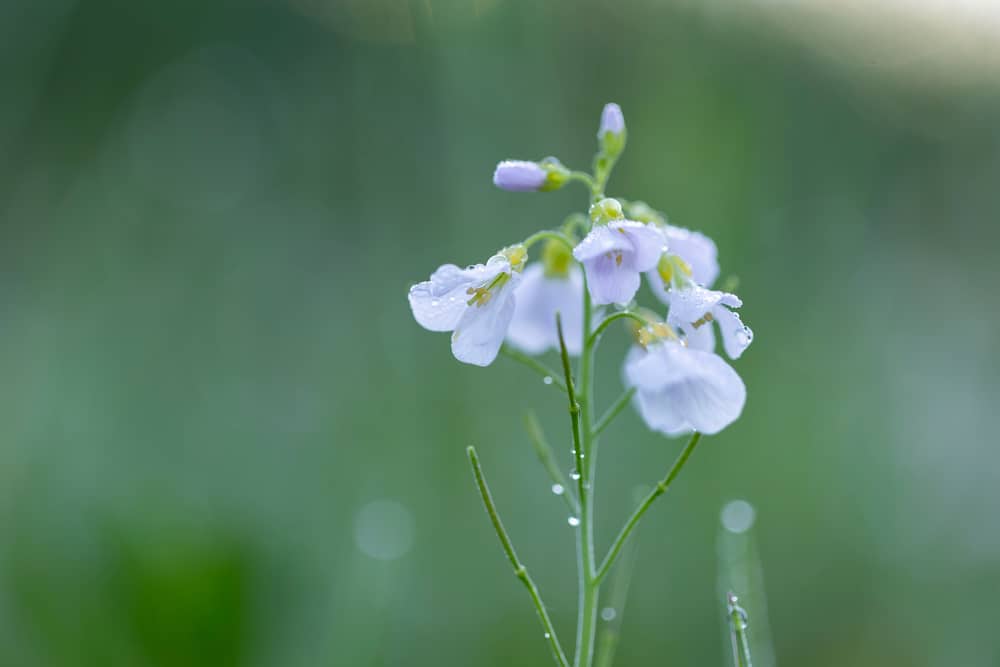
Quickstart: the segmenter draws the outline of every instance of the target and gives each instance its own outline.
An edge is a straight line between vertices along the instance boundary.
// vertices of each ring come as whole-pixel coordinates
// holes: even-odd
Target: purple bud
[[[622,111],[618,104],[614,103],[607,103],[603,109],[601,116],[598,138],[603,138],[606,132],[610,132],[615,135],[620,135],[625,129],[625,123]]]
[[[512,160],[506,160],[498,164],[494,173],[493,181],[496,186],[504,190],[516,192],[537,191],[545,184],[548,177],[548,172],[535,162]]]

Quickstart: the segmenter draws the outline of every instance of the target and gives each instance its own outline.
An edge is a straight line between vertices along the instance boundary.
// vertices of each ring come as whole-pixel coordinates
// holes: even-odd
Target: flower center
[[[479,307],[485,306],[492,298],[494,289],[498,289],[504,285],[510,278],[510,274],[506,272],[500,272],[490,283],[477,287],[469,287],[465,292],[472,297],[467,301],[467,305]]]

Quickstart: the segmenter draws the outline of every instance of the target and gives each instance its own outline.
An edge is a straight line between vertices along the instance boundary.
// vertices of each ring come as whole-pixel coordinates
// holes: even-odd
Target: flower
[[[568,353],[575,356],[581,353],[583,333],[583,276],[578,266],[571,266],[561,275],[549,271],[540,263],[533,263],[524,270],[523,277],[515,293],[517,298],[513,318],[507,333],[507,340],[516,347],[531,355],[539,354],[550,348],[560,348],[555,318],[558,311],[563,324],[564,338]]]
[[[408,297],[414,317],[421,326],[432,331],[452,331],[452,352],[458,361],[480,366],[488,366],[496,357],[515,310],[514,292],[521,278],[520,272],[526,257],[524,246],[513,246],[490,258],[485,265],[479,264],[462,269],[452,263],[441,266],[425,281],[411,287]]]
[[[736,371],[717,355],[689,347],[677,340],[666,339],[651,343],[648,347],[634,346],[626,357],[623,373],[626,386],[638,389],[633,400],[640,415],[650,428],[670,436],[692,431],[708,434],[717,433],[737,419],[741,413],[746,399],[746,387]]]
[[[608,223],[596,225],[592,230],[573,250],[573,256],[584,265],[588,283],[588,288],[595,304],[628,303],[634,296],[640,285],[640,273],[652,269],[666,248],[664,237],[654,226],[627,220],[614,220]]]
[[[605,134],[609,132],[615,135],[621,135],[625,130],[625,123],[623,114],[619,105],[615,103],[609,103],[604,106],[601,116],[599,130],[597,135],[599,139],[603,138]]]
[[[680,288],[672,288],[666,294],[670,308],[667,321],[671,326],[679,328],[685,333],[688,344],[694,348],[710,352],[714,350],[715,340],[712,322],[717,322],[722,336],[723,346],[728,356],[733,359],[738,359],[753,340],[753,333],[730,308],[740,308],[743,302],[736,295],[709,289],[693,284]]]
[[[717,255],[717,247],[713,240],[700,232],[665,224],[659,227],[666,239],[671,253],[680,257],[691,271],[690,279],[703,286],[711,286],[717,278],[720,270]],[[658,272],[650,271],[647,275],[654,292],[664,303],[668,303],[665,294],[664,278]],[[671,282],[667,279],[667,285]]]
[[[498,163],[493,176],[493,181],[496,186],[507,191],[519,192],[538,191],[545,183],[549,174],[540,165],[534,162],[515,160],[506,160]]]

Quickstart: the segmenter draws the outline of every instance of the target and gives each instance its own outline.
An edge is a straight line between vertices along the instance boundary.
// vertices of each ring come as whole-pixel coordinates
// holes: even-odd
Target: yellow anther
[[[619,252],[615,254],[615,260],[616,266],[621,266],[623,260],[622,256],[623,255]]]
[[[665,286],[670,286],[673,276],[673,265],[668,256],[665,255],[661,257],[658,263],[657,268],[658,273],[662,280]]]
[[[714,319],[713,314],[709,312],[704,314],[701,318],[692,323],[692,326],[697,329],[699,327],[712,322]]]
[[[674,255],[673,258],[675,263],[681,271],[689,277],[691,277],[693,273],[692,269],[688,263],[682,258],[680,256]]]

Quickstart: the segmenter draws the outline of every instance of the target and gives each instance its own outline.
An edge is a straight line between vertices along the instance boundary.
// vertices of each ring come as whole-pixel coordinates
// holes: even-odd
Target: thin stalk
[[[629,535],[652,504],[659,496],[665,493],[686,463],[700,440],[701,434],[695,432],[679,455],[665,478],[661,480],[640,504],[616,538],[595,576],[596,581],[600,582],[613,565]]]
[[[527,249],[536,243],[543,240],[554,240],[560,242],[565,245],[568,249],[572,250],[574,246],[573,241],[566,235],[561,232],[549,230],[545,230],[534,233],[521,242]]]
[[[514,569],[515,576],[520,579],[527,589],[531,597],[544,630],[544,636],[550,646],[556,664],[560,667],[568,667],[567,659],[559,641],[537,587],[524,566],[519,560],[509,537],[500,519],[483,473],[475,448],[469,445],[467,452],[477,486],[488,514],[507,557]]]
[[[549,475],[554,484],[562,489],[559,494],[564,500],[574,516],[578,516],[580,511],[579,504],[572,489],[555,460],[553,452],[533,411],[528,411],[524,417],[525,426],[535,450],[537,457]]]
[[[621,319],[632,319],[642,326],[646,326],[648,323],[646,319],[635,313],[630,311],[619,311],[608,316],[601,321],[587,339],[588,347],[594,348],[603,331],[614,322]]]
[[[597,422],[593,428],[595,438],[600,434],[628,404],[636,392],[637,387],[631,387],[622,393],[606,411]]]
[[[524,365],[539,374],[547,384],[551,384],[565,392],[567,389],[566,385],[559,377],[559,373],[542,362],[507,345],[502,345],[500,352],[506,356]]]
[[[578,539],[579,610],[576,648],[574,658],[574,667],[591,667],[593,661],[599,593],[599,584],[595,579],[594,527],[593,494],[595,452],[592,417],[593,379],[592,375],[593,357],[593,347],[590,327],[592,320],[592,306],[585,279],[583,299],[584,344],[580,359],[580,375],[581,385],[579,393],[578,416],[583,437],[575,440],[578,460],[580,516]],[[568,356],[563,345],[564,366],[568,368]]]
[[[738,597],[732,592],[727,592],[727,604],[730,621],[733,656],[735,667],[752,667],[752,661],[747,630],[748,625],[746,612],[738,604]]]

